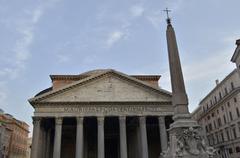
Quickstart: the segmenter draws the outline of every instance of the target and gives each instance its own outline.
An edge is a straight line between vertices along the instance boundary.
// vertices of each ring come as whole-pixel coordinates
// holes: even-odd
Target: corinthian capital
[[[58,125],[62,125],[63,118],[60,117],[56,117],[55,120],[55,124]]]
[[[165,116],[160,116],[158,117],[159,123],[165,123]]]
[[[99,125],[103,125],[104,123],[104,117],[99,117],[97,118],[98,122]]]
[[[83,122],[84,118],[82,117],[77,117],[76,120],[77,120],[77,124],[83,124]]]
[[[42,118],[40,117],[32,117],[33,123],[34,125],[40,123],[40,122]]]

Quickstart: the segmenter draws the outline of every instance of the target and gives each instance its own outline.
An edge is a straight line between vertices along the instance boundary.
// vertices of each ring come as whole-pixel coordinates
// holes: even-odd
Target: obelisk
[[[162,153],[164,158],[207,158],[212,156],[211,152],[212,148],[207,147],[204,141],[204,137],[202,134],[201,128],[196,121],[192,120],[188,108],[188,97],[185,88],[184,80],[181,65],[178,49],[175,33],[174,29],[171,23],[171,18],[167,17],[167,31],[166,31],[168,51],[170,72],[172,91],[172,103],[174,110],[174,114],[173,118],[174,122],[170,125],[169,134],[170,138],[168,150]],[[167,16],[168,14],[169,10],[166,8]]]

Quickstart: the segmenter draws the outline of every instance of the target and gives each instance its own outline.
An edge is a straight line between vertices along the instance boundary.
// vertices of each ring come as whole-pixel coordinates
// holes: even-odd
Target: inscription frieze
[[[151,111],[153,112],[158,111],[162,111],[162,108],[158,107],[147,107],[141,106],[143,107],[139,106],[141,107],[65,107],[63,108],[64,112],[75,112],[79,113],[80,111],[80,113],[93,112],[108,113],[113,112],[127,112],[144,111]]]
[[[55,114],[60,115],[81,116],[85,116],[110,115],[141,115],[148,114],[152,115],[167,114],[172,114],[172,107],[160,106],[153,105],[153,106],[146,105],[142,105],[138,106],[137,105],[131,106],[108,106],[104,106],[100,105],[96,106],[88,106],[90,105],[85,106],[81,105],[82,106],[63,106],[55,107],[57,106],[51,107],[40,107],[42,106],[36,107],[36,109],[35,114],[39,114],[39,115],[43,114],[48,115]]]

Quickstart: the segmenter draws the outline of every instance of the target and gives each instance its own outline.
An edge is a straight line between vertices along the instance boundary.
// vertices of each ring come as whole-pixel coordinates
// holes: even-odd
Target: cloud
[[[171,11],[173,13],[177,11],[183,7],[183,4],[185,4],[183,0],[167,0],[167,2],[166,0],[164,4],[165,8],[168,7],[169,7],[169,8]]]
[[[34,24],[37,23],[43,14],[45,9],[43,8],[45,7],[40,7],[38,8],[33,11],[32,21]]]
[[[138,17],[143,15],[145,8],[144,10],[143,6],[139,5],[134,5],[136,6],[132,6],[130,9],[131,15],[134,17]]]
[[[30,50],[35,38],[35,29],[40,20],[48,8],[53,6],[58,0],[50,0],[40,4],[38,6],[32,9],[23,10],[23,12],[19,11],[19,14],[18,19],[14,18],[13,19],[9,18],[5,18],[9,20],[3,21],[1,22],[6,24],[4,25],[9,27],[7,28],[12,30],[10,31],[17,31],[15,32],[19,37],[13,45],[13,47],[9,50],[9,54],[13,54],[9,59],[9,57],[4,61],[6,66],[0,70],[0,75],[3,76],[7,77],[11,79],[14,79],[18,77],[21,71],[23,71],[27,62],[31,56],[31,54]]]
[[[33,17],[31,21],[28,21],[24,19],[22,20],[20,25],[17,28],[18,35],[19,33],[21,37],[18,39],[16,41],[15,45],[12,50],[13,51],[15,55],[14,56],[15,66],[11,68],[12,73],[15,72],[13,78],[16,78],[20,71],[22,71],[25,67],[25,65],[27,61],[31,56],[30,49],[34,39],[34,29],[35,25],[40,18],[40,16],[39,12],[37,12],[33,11],[32,17]]]
[[[234,64],[231,64],[230,62],[229,52],[233,52],[230,50],[226,49],[225,51],[221,52],[219,52],[218,56],[211,56],[200,62],[182,64],[182,68],[184,76],[185,82],[186,83],[192,84],[201,83],[214,80],[220,77],[225,77],[227,71],[229,74],[234,68]],[[164,85],[164,88],[170,90],[171,86],[170,81],[170,76],[169,71],[166,71],[166,72],[162,74],[161,85]],[[225,59],[229,59],[229,60],[227,60]]]
[[[150,12],[147,16],[146,14],[146,19],[152,24],[154,28],[159,29],[163,19],[162,16],[162,11],[152,11],[154,12]]]
[[[20,64],[18,68],[16,68],[15,64],[14,66],[10,67],[6,67],[1,69],[0,72],[0,77],[2,77],[2,79],[6,79],[6,77],[10,79],[15,79],[18,75],[21,66]]]
[[[114,46],[114,44],[122,39],[123,39],[123,38],[125,34],[126,33],[124,33],[121,31],[114,31],[110,33],[106,42],[106,43],[108,47],[112,47],[113,44]]]
[[[240,30],[232,30],[233,32],[227,33],[231,35],[232,36],[226,36],[225,39],[224,37],[222,41],[225,43],[229,43],[230,46],[233,42],[234,44],[236,40],[239,39]]]
[[[213,56],[209,57],[204,61],[192,63],[185,66],[183,66],[185,77],[186,82],[196,81],[200,81],[208,79],[216,79],[217,76],[218,78],[220,73],[221,74],[227,71],[230,72],[234,68],[233,64],[230,63],[230,58],[229,53],[229,52],[233,52],[231,50],[227,50],[220,53],[219,52],[218,56]],[[225,70],[224,72],[221,70]],[[225,60],[228,59],[229,59],[229,60]]]
[[[23,36],[19,39],[18,39],[13,50],[15,52],[16,56],[16,61],[17,63],[21,63],[27,60],[30,56],[29,48],[31,45],[33,41],[34,37],[33,28],[31,27],[25,27],[27,28],[19,29],[18,32]]]
[[[62,54],[57,54],[57,58],[59,63],[65,63],[70,61],[70,57],[66,55]]]
[[[97,58],[98,59],[96,55],[93,54],[93,55],[86,56],[83,60],[82,62],[85,64],[94,64],[92,63],[96,62]]]
[[[1,104],[5,103],[7,98],[7,95],[4,91],[0,91],[0,102]],[[1,108],[3,106],[2,104]]]
[[[162,5],[162,8],[148,9],[145,10],[146,14],[144,15],[149,22],[151,23],[154,28],[159,29],[161,27],[162,23],[166,18],[166,16],[164,12],[163,13],[164,8],[169,7],[170,11],[171,9],[170,16],[171,18],[172,16],[172,15],[177,13],[179,10],[183,8],[183,4],[184,4],[183,0],[166,0],[168,1],[164,1]]]
[[[7,94],[6,86],[6,82],[4,82],[0,81],[0,107],[2,107],[6,106]]]

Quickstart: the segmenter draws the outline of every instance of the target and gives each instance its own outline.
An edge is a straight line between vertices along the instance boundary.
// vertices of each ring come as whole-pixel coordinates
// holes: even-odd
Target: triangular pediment
[[[140,101],[163,101],[163,102],[167,101],[171,101],[171,94],[168,92],[161,89],[156,88],[146,84],[138,80],[121,73],[114,71],[110,71],[108,72],[87,78],[81,81],[78,81],[60,89],[36,97],[30,100],[30,102],[38,101],[39,102],[119,102]]]

